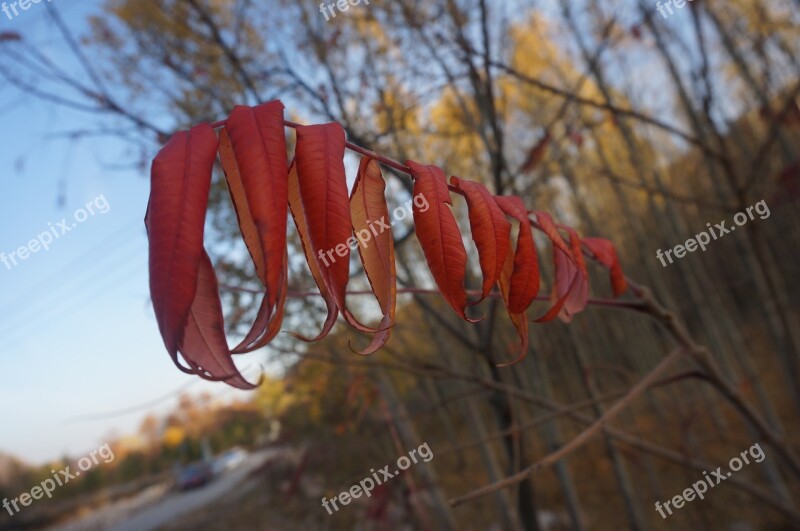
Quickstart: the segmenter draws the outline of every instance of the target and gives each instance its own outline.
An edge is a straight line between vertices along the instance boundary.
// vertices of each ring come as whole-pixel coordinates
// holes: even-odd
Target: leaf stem
[[[366,149],[350,142],[346,141],[345,145],[349,149],[362,155],[368,157],[409,175],[413,179],[410,168],[398,162]],[[286,120],[284,120],[284,125],[289,128],[296,129],[304,125]],[[227,120],[221,120],[211,124],[212,127],[217,128],[225,126]]]

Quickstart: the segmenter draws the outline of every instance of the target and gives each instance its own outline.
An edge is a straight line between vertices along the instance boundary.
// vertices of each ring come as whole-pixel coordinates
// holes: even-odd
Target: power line
[[[65,420],[65,424],[69,424],[109,419],[151,409],[167,400],[174,398],[184,392],[189,388],[201,381],[201,378],[196,378],[191,381],[183,384],[176,389],[158,398],[139,404],[120,409],[100,413],[77,416]]]
[[[151,409],[166,401],[178,396],[189,388],[204,380],[198,377],[193,377],[192,381],[186,383],[174,390],[158,398],[139,404],[120,409],[95,414],[83,415],[70,418],[65,421],[65,425],[75,423],[109,419]],[[224,396],[235,389],[231,388],[219,394],[217,397]],[[243,374],[251,368],[249,366],[241,371]]]
[[[93,291],[84,292],[83,296],[74,299],[62,300],[62,304],[55,306],[49,306],[46,301],[44,305],[46,309],[42,311],[42,305],[30,312],[28,316],[24,315],[17,320],[23,320],[23,324],[14,328],[6,327],[11,330],[9,332],[0,331],[0,335],[6,342],[19,339],[30,331],[48,320],[41,317],[51,317],[59,314],[66,305],[75,306],[79,306],[87,300],[95,296],[109,287],[114,285],[122,277],[127,277],[133,272],[142,268],[142,265],[132,261],[132,267],[117,270],[115,275],[104,277],[104,281],[92,285]]]
[[[63,278],[66,271],[80,264],[82,260],[91,255],[98,252],[113,242],[119,241],[123,235],[132,234],[135,229],[137,233],[139,228],[132,225],[126,225],[107,236],[96,245],[73,259],[64,266],[43,280],[38,285],[39,288],[44,288],[51,281]],[[15,307],[29,299],[32,292],[28,291],[10,303],[0,309],[0,314],[12,313]],[[104,256],[113,256],[113,254],[104,254]],[[117,250],[124,248],[125,247],[121,247]]]
[[[4,327],[0,328],[0,336],[6,330],[14,328],[19,321],[26,320],[40,310],[42,306],[46,306],[55,301],[60,299],[59,294],[69,290],[84,280],[87,275],[96,275],[100,268],[106,267],[106,263],[110,257],[113,264],[121,263],[121,260],[112,260],[124,253],[123,260],[135,255],[137,250],[135,240],[126,238],[125,244],[117,248],[111,253],[102,253],[99,258],[92,260],[89,264],[85,265],[86,260],[97,254],[110,243],[120,239],[120,234],[127,234],[128,230],[121,230],[113,233],[100,244],[76,257],[69,264],[38,283],[36,288],[26,291],[10,303],[6,305],[0,310],[0,314],[16,316],[17,320],[5,323]],[[21,315],[18,310],[20,306],[29,308],[33,299],[38,303],[35,308],[29,310]],[[36,298],[34,294],[43,292],[47,290],[43,297]],[[77,269],[76,274],[69,276],[70,269]],[[66,282],[60,282],[68,274],[70,280]],[[134,252],[125,252],[130,248]],[[55,288],[50,287],[57,282]]]

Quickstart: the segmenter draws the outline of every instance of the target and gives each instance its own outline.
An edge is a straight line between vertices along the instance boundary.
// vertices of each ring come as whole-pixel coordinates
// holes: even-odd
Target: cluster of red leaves
[[[310,271],[327,307],[327,318],[317,338],[295,336],[306,341],[317,341],[328,335],[340,313],[352,327],[375,336],[362,354],[374,353],[386,343],[394,324],[397,293],[392,231],[374,231],[374,223],[389,220],[384,181],[377,160],[363,157],[352,191],[348,193],[344,164],[345,134],[339,123],[296,127],[296,147],[293,161],[288,164],[282,102],[275,101],[253,107],[237,106],[217,134],[213,126],[205,123],[175,134],[153,160],[151,194],[145,219],[148,235],[151,297],[162,337],[175,364],[185,372],[241,388],[255,387],[238,372],[231,355],[251,352],[268,344],[281,329],[288,282],[287,220],[290,213],[301,240]],[[413,216],[416,233],[433,276],[446,301],[467,321],[466,308],[486,298],[497,284],[521,339],[521,356],[527,349],[528,327],[525,313],[540,291],[540,272],[532,228],[540,229],[552,242],[555,276],[550,309],[536,321],[547,322],[558,316],[566,320],[586,306],[588,299],[588,279],[583,250],[609,269],[615,296],[627,288],[613,245],[606,239],[580,238],[574,230],[556,224],[546,212],[528,212],[519,197],[495,196],[482,184],[452,177],[449,184],[442,169],[410,161],[405,164],[414,181],[414,197],[423,196],[428,207],[423,210],[414,202]],[[227,343],[216,275],[202,241],[213,166],[220,160],[245,242],[264,290],[260,308],[249,332],[232,350]],[[357,242],[363,267],[384,316],[376,328],[363,324],[347,309],[346,298],[350,269],[350,245]],[[467,255],[462,236],[452,210],[451,190],[465,197],[483,278],[480,300],[468,302],[465,286]],[[368,243],[353,236],[371,228],[374,239]],[[323,254],[336,248],[337,259],[328,263]],[[509,218],[518,224],[515,246]],[[558,230],[568,233],[568,246]]]

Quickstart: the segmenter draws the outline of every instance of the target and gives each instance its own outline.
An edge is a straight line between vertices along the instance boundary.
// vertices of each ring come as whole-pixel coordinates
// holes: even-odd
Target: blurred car
[[[249,453],[245,450],[240,448],[232,448],[232,449],[225,451],[216,458],[212,466],[212,472],[216,475],[235,468],[241,465],[246,459]]]
[[[204,462],[198,462],[189,465],[180,470],[177,474],[176,479],[176,487],[181,490],[186,490],[202,486],[208,483],[212,478],[213,474],[210,466]]]

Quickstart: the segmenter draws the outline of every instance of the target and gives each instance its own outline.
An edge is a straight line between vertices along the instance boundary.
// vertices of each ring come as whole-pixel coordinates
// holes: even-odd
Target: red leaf
[[[565,285],[566,281],[561,278],[562,282],[556,284],[556,289],[553,294],[553,298],[557,300],[566,293],[567,297],[559,316],[564,322],[570,322],[574,315],[584,310],[588,302],[589,291],[588,274],[582,252],[580,238],[575,230],[568,227],[560,226],[569,233],[572,261],[560,252],[560,259],[568,261],[564,265],[570,272],[570,278],[569,285]]]
[[[255,387],[241,376],[232,361],[225,337],[222,313],[214,270],[203,246],[204,225],[212,171],[217,149],[217,138],[212,127],[202,123],[189,131],[176,133],[154,159],[151,174],[151,194],[145,220],[149,241],[150,288],[155,314],[167,349],[175,364],[183,371],[211,380],[223,380],[233,386],[246,389]],[[190,368],[182,367],[178,357],[180,351]]]
[[[521,198],[514,196],[495,196],[495,200],[504,213],[518,221],[519,225],[513,272],[510,281],[509,311],[513,314],[524,313],[530,306],[538,294],[540,287],[540,271],[536,249],[527,212]]]
[[[800,125],[800,105],[794,103],[786,115],[781,117],[780,124],[788,126],[793,126]],[[768,106],[762,106],[759,110],[760,115],[766,122],[776,122],[778,119],[781,112],[774,113]]]
[[[510,317],[520,337],[521,342],[518,355],[512,362],[497,365],[500,367],[505,367],[516,363],[525,357],[528,349],[529,340],[528,323],[525,311],[518,313],[513,312],[511,308],[512,282],[515,258],[509,245],[507,252],[507,257],[499,280],[500,290]]]
[[[260,348],[270,342],[279,331],[283,315],[281,300],[287,289],[287,274],[285,261],[288,202],[286,147],[283,123],[283,104],[278,100],[254,107],[235,106],[220,136],[220,156],[243,236],[256,268],[257,275],[265,287],[265,294],[257,316],[251,330],[234,352],[247,352]]]
[[[346,290],[349,278],[349,262],[352,231],[345,171],[343,160],[345,149],[345,135],[340,123],[319,125],[297,127],[296,162],[300,195],[307,222],[310,246],[317,260],[321,275],[339,310],[350,325],[364,332],[373,333],[378,331],[359,323],[346,306]]]
[[[546,314],[536,320],[536,322],[548,322],[559,315],[573,289],[578,287],[580,277],[578,269],[575,265],[570,248],[566,246],[553,221],[549,214],[539,211],[532,211],[536,216],[540,227],[553,244],[553,256],[555,275],[553,291],[554,299],[551,307]]]
[[[444,172],[434,165],[427,166],[411,161],[406,162],[414,178],[413,194],[415,198],[421,196],[425,198],[428,205],[427,210],[422,211],[415,200],[413,214],[417,236],[436,284],[448,302],[463,319],[472,322],[465,314],[466,300],[465,281],[467,257],[461,234],[453,214],[449,208],[452,204]]]
[[[469,209],[469,217],[472,235],[478,251],[483,278],[483,284],[481,298],[470,305],[478,304],[490,293],[502,273],[510,243],[510,234],[511,226],[489,191],[483,184],[451,177],[451,184],[464,193]]]
[[[395,320],[396,300],[396,274],[393,236],[390,230],[383,230],[389,219],[388,208],[385,197],[385,184],[378,162],[365,156],[361,160],[350,201],[350,208],[354,233],[358,238],[360,256],[365,272],[383,313],[383,318],[380,324],[381,331],[376,334],[371,343],[361,354],[366,355],[376,352],[388,341]]]
[[[207,254],[203,251],[197,281],[197,292],[189,313],[181,348],[182,354],[195,372],[205,379],[222,381],[240,389],[253,389],[262,383],[252,384],[244,379],[232,361],[225,334],[223,313],[219,297],[217,279],[211,262]]]
[[[624,293],[627,289],[627,283],[614,246],[611,241],[603,238],[583,238],[582,242],[590,251],[601,264],[610,270],[610,280],[614,296],[617,297]]]
[[[280,276],[282,257],[286,244],[286,233],[288,194],[287,181],[288,169],[283,122],[283,105],[279,100],[254,107],[235,106],[220,135],[220,155],[234,204],[245,241],[256,266],[257,272],[272,300],[276,298],[270,291]]]
[[[292,216],[299,235],[307,263],[317,286],[326,304],[327,315],[323,328],[317,337],[309,338],[293,332],[293,336],[303,341],[310,342],[321,340],[329,334],[335,323],[338,316],[338,310],[334,299],[323,278],[317,258],[310,244],[310,237],[305,213],[300,196],[299,183],[295,162],[292,162],[290,169],[288,182],[289,196],[289,204]]]
[[[546,131],[542,137],[530,150],[526,159],[521,166],[518,173],[528,173],[537,168],[543,159],[547,151],[551,138],[549,131]]]
[[[177,354],[183,335],[189,311],[195,296],[199,263],[203,253],[203,234],[212,170],[216,154],[217,136],[209,124],[201,124],[189,130],[176,133],[154,159],[151,171],[151,193],[145,220],[149,241],[150,291],[156,318],[167,349],[178,367]]]

